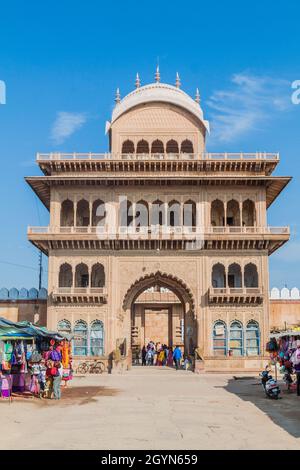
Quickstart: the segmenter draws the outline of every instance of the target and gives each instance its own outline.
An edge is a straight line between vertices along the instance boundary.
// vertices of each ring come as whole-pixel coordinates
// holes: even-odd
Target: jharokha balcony
[[[107,289],[104,287],[58,287],[53,290],[52,295],[54,302],[67,303],[83,303],[87,302],[102,303],[106,303],[107,299]]]
[[[240,304],[238,303],[247,304],[257,304],[262,303],[263,299],[263,289],[260,287],[224,287],[220,288],[210,288],[208,292],[208,297],[209,303],[214,304]]]
[[[214,234],[260,234],[289,235],[290,231],[289,226],[276,227],[270,226],[261,227],[259,226],[212,226],[201,229],[201,227],[179,227],[159,226],[137,227],[130,227],[122,226],[118,227],[116,231],[109,231],[103,226],[74,226],[70,227],[62,226],[58,227],[44,226],[46,227],[32,226],[28,226],[28,235],[39,234],[95,234],[100,237],[104,237],[109,238],[113,236],[121,238],[124,236],[128,237],[132,236],[145,237],[146,239],[150,239],[152,234],[160,236],[178,235],[182,236],[186,235],[187,236],[194,234],[203,234],[207,235]]]
[[[142,248],[146,250],[161,249],[211,249],[215,250],[222,249],[263,249],[268,250],[269,254],[273,252],[289,239],[290,231],[289,227],[232,226],[186,227],[151,226],[147,227],[116,227],[115,231],[104,226],[48,226],[44,227],[28,227],[28,239],[46,254],[52,249],[62,248],[67,249],[131,249]]]

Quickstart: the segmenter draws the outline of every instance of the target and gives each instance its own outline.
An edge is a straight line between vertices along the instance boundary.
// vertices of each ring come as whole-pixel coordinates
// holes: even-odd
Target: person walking
[[[153,358],[154,352],[152,348],[148,349],[148,350],[146,354],[146,365],[153,365]]]
[[[173,359],[175,363],[176,370],[178,370],[180,367],[180,363],[182,356],[182,354],[180,348],[177,346],[176,346],[173,353]]]
[[[291,361],[295,370],[297,378],[297,396],[300,396],[300,344],[298,341],[297,344],[297,348],[293,354],[291,358]]]
[[[142,366],[146,366],[146,359],[147,351],[145,345],[144,345],[142,349]]]
[[[172,368],[173,366],[173,351],[172,347],[170,347],[168,353],[167,362],[167,366]]]
[[[55,361],[54,367],[56,368],[56,372],[53,378],[53,385],[54,399],[60,399],[61,397],[61,384],[63,372],[63,368],[61,363],[57,361],[56,363]]]

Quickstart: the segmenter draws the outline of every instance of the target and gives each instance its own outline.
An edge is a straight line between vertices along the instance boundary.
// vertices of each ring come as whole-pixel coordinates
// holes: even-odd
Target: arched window
[[[136,227],[148,227],[149,223],[149,214],[148,203],[145,201],[141,200],[136,203],[135,210],[135,223]]]
[[[227,226],[240,226],[240,209],[238,201],[234,200],[230,200],[227,204]]]
[[[156,140],[152,142],[151,151],[152,154],[163,154],[164,152],[164,147],[163,142],[157,139],[158,140]]]
[[[61,205],[60,221],[60,225],[63,226],[67,226],[69,227],[74,225],[74,205],[72,201],[68,199],[64,201],[63,201]]]
[[[243,329],[242,325],[239,321],[235,321],[231,323],[230,328],[229,350],[231,350],[233,356],[242,356],[243,354]]]
[[[65,263],[60,266],[59,275],[59,287],[72,287],[73,282],[73,278],[72,267],[70,264],[66,263]]]
[[[221,200],[215,199],[211,204],[211,224],[212,226],[221,227],[225,225],[224,204]]]
[[[245,266],[244,271],[244,284],[246,288],[254,288],[258,287],[258,274],[257,267],[254,263],[249,263]]]
[[[78,321],[77,321],[74,327],[73,349],[73,352],[74,356],[84,356],[88,355],[88,331],[87,324],[84,320],[80,320]]]
[[[180,222],[180,204],[177,200],[173,200],[168,203],[167,223],[168,226],[172,227],[176,227],[181,225]]]
[[[178,154],[179,152],[179,148],[178,143],[174,140],[172,139],[168,141],[166,147],[166,151],[167,153],[171,153]]]
[[[222,321],[218,320],[220,321],[215,322],[213,330],[213,351],[215,356],[226,356],[227,354],[227,331],[226,324]]]
[[[164,203],[160,200],[155,200],[152,204],[151,221],[151,225],[160,225],[160,226],[165,224],[165,207]]]
[[[251,200],[247,199],[247,200],[243,202],[242,211],[242,222],[243,226],[248,226],[252,227],[255,225],[256,217],[255,203]]]
[[[104,329],[103,324],[100,320],[96,320],[91,324],[90,331],[90,354],[93,356],[103,356],[104,354]]]
[[[181,153],[193,154],[194,152],[193,145],[191,141],[187,139],[181,143]]]
[[[260,354],[260,334],[259,325],[256,321],[252,320],[248,322],[246,330],[246,355],[249,356],[256,356]]]
[[[91,279],[91,287],[104,287],[105,285],[105,272],[103,264],[97,263],[96,264],[92,266]]]
[[[57,330],[60,334],[64,335],[67,334],[67,335],[71,334],[71,323],[67,320],[64,319],[64,320],[59,321],[57,325]]]
[[[86,264],[82,263],[81,263],[76,266],[75,277],[75,287],[80,287],[85,288],[89,286],[89,276],[88,267]]]
[[[89,214],[90,216],[89,204],[87,200],[81,199],[77,204],[77,208],[76,225],[80,227],[81,226],[88,226],[89,224]]]
[[[222,263],[218,263],[213,266],[212,273],[212,287],[217,288],[225,288],[226,286],[226,278],[225,267]]]
[[[137,149],[136,153],[139,154],[149,154],[149,146],[148,142],[144,140],[140,140],[137,145]]]
[[[99,224],[99,225],[103,225],[104,224],[106,215],[105,204],[102,200],[98,199],[93,202],[92,209],[92,226],[95,227]]]
[[[134,144],[131,140],[127,140],[123,142],[122,147],[122,154],[133,154],[134,152]]]
[[[240,265],[236,263],[234,263],[229,266],[228,271],[228,284],[227,284],[229,288],[241,288],[242,286],[242,273]]]
[[[183,225],[186,226],[192,227],[196,227],[196,204],[193,200],[189,200],[184,203],[183,210]]]

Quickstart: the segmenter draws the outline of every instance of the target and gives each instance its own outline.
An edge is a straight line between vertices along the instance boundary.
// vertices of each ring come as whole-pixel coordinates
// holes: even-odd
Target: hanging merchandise
[[[36,363],[40,362],[42,359],[42,355],[38,350],[34,350],[32,353],[30,360],[31,362]]]
[[[269,352],[274,352],[278,350],[278,346],[277,342],[275,338],[271,338],[269,342],[266,345],[266,351]]]

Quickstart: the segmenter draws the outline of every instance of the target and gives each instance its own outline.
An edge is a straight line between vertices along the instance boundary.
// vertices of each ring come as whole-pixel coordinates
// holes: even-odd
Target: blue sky
[[[279,2],[265,0],[248,2],[234,1],[161,1],[150,6],[149,2],[51,1],[11,1],[0,4],[0,80],[5,81],[7,89],[6,105],[0,105],[0,149],[1,163],[0,208],[1,212],[0,251],[0,286],[35,287],[38,281],[38,252],[26,239],[27,225],[48,225],[48,213],[24,181],[24,176],[41,174],[34,162],[36,152],[58,151],[99,152],[107,150],[107,141],[104,132],[105,121],[109,119],[113,107],[115,88],[120,87],[122,97],[133,89],[136,71],[140,74],[142,84],[152,82],[158,57],[163,82],[174,83],[176,71],[180,74],[183,89],[192,95],[199,86],[205,117],[211,121],[212,132],[206,148],[212,151],[280,151],[281,161],[276,174],[292,175],[294,180],[269,210],[268,219],[270,225],[290,225],[292,233],[290,244],[270,257],[271,286],[299,286],[300,242],[299,188],[300,106],[291,104],[291,82],[300,79],[299,45],[300,41],[300,5],[299,1]],[[46,262],[44,258],[44,286],[47,281]]]

